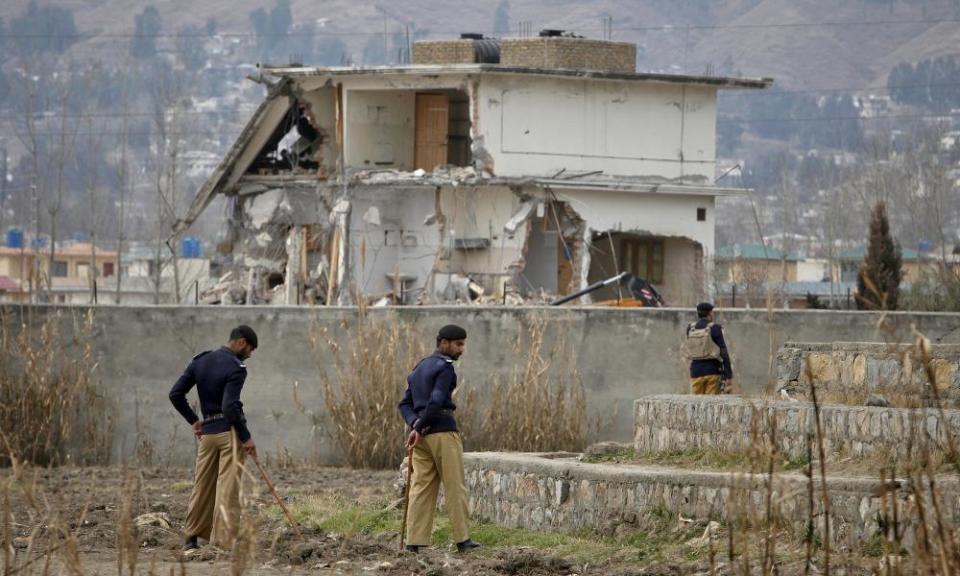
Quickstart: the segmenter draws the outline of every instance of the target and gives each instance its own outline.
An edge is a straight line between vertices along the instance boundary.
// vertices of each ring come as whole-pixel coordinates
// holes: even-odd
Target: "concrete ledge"
[[[807,397],[811,381],[823,389],[824,393],[847,395],[854,397],[872,394],[908,395],[931,406],[933,394],[922,360],[916,349],[910,345],[863,342],[807,343],[785,343],[778,351],[776,359],[778,388],[787,390],[796,395]],[[934,344],[929,350],[936,388],[945,404],[950,407],[960,407],[960,344]]]
[[[611,534],[621,527],[642,529],[649,519],[666,511],[699,521],[720,520],[731,524],[754,510],[761,510],[767,490],[767,476],[683,470],[650,466],[586,464],[573,459],[549,459],[537,454],[499,453],[467,453],[465,457],[466,478],[473,513],[484,519],[505,526],[535,530],[572,531],[587,529]],[[831,538],[835,543],[850,544],[868,539],[879,530],[877,522],[882,515],[883,488],[878,480],[863,478],[827,478],[827,486],[830,496]],[[808,479],[797,474],[777,475],[771,483],[776,503],[775,521],[801,533],[809,516],[807,506]],[[942,502],[949,503],[944,513],[952,519],[960,518],[960,483],[952,478],[938,482]],[[896,481],[891,489],[904,501],[916,494],[904,481]],[[822,515],[820,503],[815,501],[814,514]],[[814,480],[815,489],[819,490],[820,481]],[[901,518],[908,525],[911,518]]]
[[[763,401],[732,396],[655,395],[641,398],[635,401],[635,449],[641,453],[682,451],[695,448],[712,449],[734,453],[745,453],[759,443],[769,443],[771,429],[781,453],[790,458],[804,458],[807,453],[807,434],[815,430],[813,403],[801,401]],[[826,451],[830,458],[879,456],[905,458],[917,448],[912,438],[930,437],[939,446],[944,446],[948,431],[956,437],[960,434],[960,410],[944,410],[946,422],[941,422],[939,414],[932,410],[826,405],[820,408]]]

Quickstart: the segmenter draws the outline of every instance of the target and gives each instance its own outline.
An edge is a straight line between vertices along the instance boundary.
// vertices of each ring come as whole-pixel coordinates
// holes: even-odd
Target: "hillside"
[[[637,42],[641,47],[640,68],[692,72],[737,70],[744,75],[775,77],[781,87],[863,88],[883,85],[891,68],[901,62],[960,52],[960,13],[953,0],[848,0],[649,0],[640,2],[627,0],[510,0],[509,21],[515,31],[519,22],[529,22],[534,31],[547,27],[574,30],[588,36],[602,36],[601,19],[605,14],[613,18],[615,39]],[[405,30],[405,24],[428,37],[450,37],[464,31],[492,32],[498,0],[470,4],[438,0],[406,0],[401,7],[364,0],[291,0],[294,23],[316,22],[318,34],[331,34],[344,41],[355,62],[360,62],[365,45],[382,35],[385,21],[389,35]],[[58,4],[73,10],[79,31],[88,38],[72,49],[76,55],[95,55],[107,61],[127,55],[134,16],[150,3],[136,0],[64,0]],[[190,0],[158,0],[153,3],[161,14],[164,35],[172,35],[186,24],[202,25],[210,18],[216,19],[220,33],[231,34],[231,41],[244,47],[256,43],[249,13],[258,8],[269,9],[274,3],[262,0],[197,2]],[[0,16],[7,22],[22,12],[29,0],[8,0],[0,5]]]

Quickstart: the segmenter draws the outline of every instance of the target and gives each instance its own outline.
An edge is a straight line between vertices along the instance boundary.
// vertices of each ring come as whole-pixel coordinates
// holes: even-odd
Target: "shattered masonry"
[[[219,246],[226,272],[217,287],[205,295],[205,302],[294,304],[319,303],[346,305],[362,300],[379,305],[448,302],[501,303],[543,302],[626,271],[654,283],[670,304],[686,304],[701,298],[708,287],[704,263],[713,249],[715,196],[740,191],[714,187],[716,92],[721,88],[763,88],[770,81],[635,74],[623,70],[627,47],[621,44],[597,52],[604,42],[567,37],[551,39],[542,63],[531,63],[539,39],[511,43],[482,39],[473,62],[446,64],[419,61],[412,65],[372,68],[264,68],[259,79],[269,92],[226,157],[198,193],[186,217],[173,230],[181,234],[219,193],[227,197],[232,207],[225,241]],[[445,54],[442,44],[414,50],[420,59]],[[454,46],[457,61],[471,58],[462,39]],[[619,297],[616,288],[592,295],[599,300]],[[589,70],[562,68],[573,63],[597,67]],[[493,57],[517,64],[484,63]]]

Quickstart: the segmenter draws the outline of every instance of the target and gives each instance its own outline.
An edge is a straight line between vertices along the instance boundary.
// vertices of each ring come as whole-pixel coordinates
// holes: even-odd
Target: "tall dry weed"
[[[39,465],[80,464],[103,464],[109,461],[115,423],[114,404],[103,392],[100,385],[97,362],[92,349],[94,326],[93,312],[67,317],[60,311],[47,313],[41,322],[35,324],[28,319],[22,320],[8,310],[0,309],[0,429],[4,430],[10,453],[22,460]],[[11,461],[6,455],[0,455],[0,463],[9,465]],[[70,327],[70,331],[62,331],[65,324]]]
[[[574,351],[569,347],[562,331],[558,331],[555,340],[548,346],[545,339],[547,319],[534,317],[514,338],[511,348],[511,360],[505,378],[497,375],[487,394],[489,400],[484,403],[477,403],[477,394],[473,391],[467,392],[458,421],[464,429],[467,446],[472,450],[487,451],[499,450],[532,452],[579,451],[586,447],[588,436],[586,396]]]
[[[403,459],[406,428],[396,409],[406,387],[406,378],[419,360],[429,352],[427,344],[413,325],[399,320],[375,321],[362,310],[354,323],[344,322],[336,334],[322,327],[312,331],[311,345],[315,352],[328,352],[334,361],[329,370],[319,365],[323,396],[329,417],[323,425],[347,465],[360,468],[390,468]],[[575,356],[561,332],[549,346],[545,337],[547,325],[546,319],[534,319],[525,325],[512,342],[511,359],[503,376],[493,375],[493,384],[481,394],[462,379],[455,394],[458,424],[469,450],[503,450],[535,452],[584,449],[589,437],[585,394]],[[322,361],[329,356],[321,353],[316,356]],[[473,362],[487,362],[474,357]]]
[[[396,466],[404,456],[405,425],[398,413],[397,406],[406,387],[406,376],[427,351],[425,346],[408,324],[399,321],[387,322],[374,321],[362,308],[354,323],[344,322],[336,334],[322,327],[312,331],[310,340],[313,351],[328,350],[333,361],[330,371],[319,365],[323,397],[329,417],[323,426],[346,464],[352,467],[381,469]],[[320,360],[327,356],[318,354]]]

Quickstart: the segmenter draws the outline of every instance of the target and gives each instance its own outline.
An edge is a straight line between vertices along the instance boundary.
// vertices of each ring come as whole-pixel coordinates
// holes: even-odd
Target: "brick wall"
[[[636,46],[630,43],[560,37],[513,38],[501,40],[501,65],[562,69],[589,70],[625,73],[634,73],[636,69]]]
[[[625,73],[633,73],[636,69],[636,45],[629,43],[561,37],[504,39],[500,40],[502,65],[558,69],[588,70]],[[461,64],[474,62],[473,40],[446,40],[414,42],[412,60],[414,64]]]
[[[465,64],[474,63],[475,54],[472,40],[465,40],[459,39],[444,41],[427,41],[413,42],[412,64]]]

